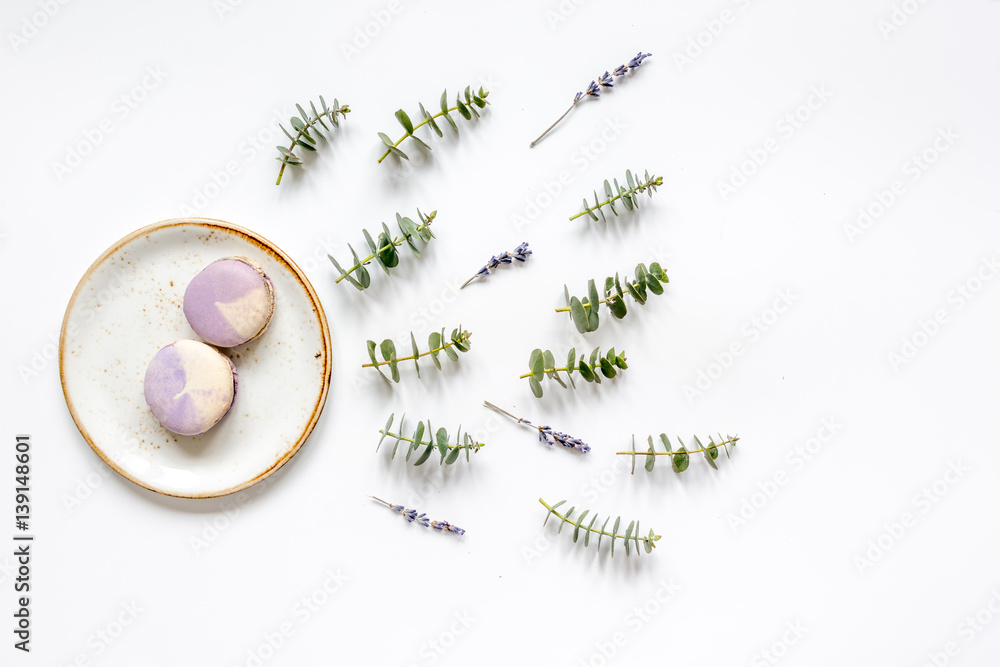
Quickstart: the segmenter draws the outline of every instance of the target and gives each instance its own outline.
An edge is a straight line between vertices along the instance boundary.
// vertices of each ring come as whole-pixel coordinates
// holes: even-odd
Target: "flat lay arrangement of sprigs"
[[[666,270],[657,263],[635,265],[632,278],[617,273],[588,281],[585,291],[576,292],[564,285],[565,305],[555,311],[567,314],[580,334],[597,331],[603,306],[615,319],[625,319],[631,305],[644,305],[651,296],[663,295],[669,280]],[[435,237],[431,229],[438,211],[425,214],[418,208],[414,217],[395,214],[395,231],[384,223],[375,231],[362,230],[364,245],[360,254],[349,244],[351,257],[342,263],[329,255],[337,284],[345,281],[362,292],[371,286],[370,268],[374,263],[389,277],[401,261],[400,250],[404,244],[418,261],[422,250]],[[367,340],[368,367],[391,385],[420,376],[421,366],[442,369],[442,358],[453,364],[471,350],[471,333],[461,326],[432,332],[424,343],[411,332],[409,341]],[[452,435],[445,427],[434,428],[430,419],[409,423],[391,413],[381,430],[376,450],[389,449],[388,457],[416,467],[432,461],[448,467],[463,459],[467,463],[484,446],[459,426]],[[591,384],[614,379],[629,367],[624,350],[572,348],[557,360],[551,350],[538,348],[531,351],[523,378],[535,397],[542,397],[546,387],[572,391],[579,379]],[[420,102],[413,118],[401,108],[394,113],[403,133],[398,139],[379,131],[383,151],[377,161],[410,159],[401,147],[409,143],[428,151],[432,149],[419,135],[431,132],[443,137],[443,125],[458,133],[463,124],[475,122],[488,105],[488,90],[468,86],[452,98],[445,89],[433,114]],[[643,535],[638,520],[625,522],[587,509],[579,511],[564,500],[551,504],[539,498],[546,511],[545,521],[558,520],[558,532],[571,529],[573,541],[600,548],[606,541],[613,557],[617,544],[627,555],[651,552],[660,538],[652,529]],[[303,152],[318,152],[322,143],[329,142],[351,109],[335,99],[330,107],[321,95],[318,106],[311,102],[308,110],[299,105],[288,129],[282,126],[289,146],[278,146],[280,168],[276,182],[280,184],[286,167],[304,167]],[[739,437],[719,434],[702,439],[695,435],[688,442],[662,434],[647,437],[647,446],[637,445],[633,434],[630,450],[614,452],[616,456],[629,456],[633,475],[637,461],[650,473],[660,457],[667,457],[673,472],[680,474],[688,469],[692,454],[702,454],[710,467],[717,470],[721,450],[728,458]],[[642,193],[651,198],[663,181],[663,177],[626,170],[622,179],[605,180],[601,189],[582,199],[582,209],[569,215],[569,220],[584,218],[596,222],[638,209]],[[651,54],[639,52],[634,58],[591,81],[584,91],[577,92],[568,110],[529,146],[536,146],[584,99],[597,99],[615,86],[615,79],[636,71]],[[483,406],[536,433],[539,443],[581,455],[590,453],[593,447],[579,438],[520,417],[487,401]],[[460,287],[485,280],[502,267],[525,264],[533,253],[526,241],[492,257]],[[446,521],[430,520],[425,513],[372,496],[373,500],[421,527],[460,536],[466,531]]]

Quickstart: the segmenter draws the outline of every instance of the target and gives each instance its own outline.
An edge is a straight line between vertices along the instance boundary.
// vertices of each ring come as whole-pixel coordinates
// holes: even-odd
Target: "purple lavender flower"
[[[484,402],[484,406],[539,431],[539,441],[550,446],[557,444],[584,453],[588,453],[591,449],[589,445],[583,442],[581,439],[570,436],[564,433],[555,431],[548,426],[536,426],[526,419],[517,417],[506,411],[488,402]]]
[[[435,521],[430,524],[435,530],[451,532],[460,535],[464,535],[465,530],[451,524],[446,521]]]
[[[633,69],[639,67],[644,59],[653,55],[649,53],[644,54],[640,51],[634,58],[629,61],[628,67]]]
[[[539,431],[539,440],[550,446],[557,443],[566,447],[577,450],[583,453],[588,453],[590,450],[590,446],[579,439],[560,432],[555,431],[546,425],[541,427],[536,427]]]
[[[645,58],[649,57],[653,54],[640,52],[630,60],[627,65],[620,65],[614,69],[612,74],[606,71],[595,81],[591,81],[585,91],[576,93],[573,102],[564,114],[529,145],[532,147],[540,141],[557,125],[561,122],[584,96],[599,97],[601,88],[610,88],[614,87],[613,77],[626,75],[630,70],[638,68]]]
[[[512,253],[505,251],[498,256],[494,256],[472,277],[463,284],[460,289],[462,289],[475,279],[479,277],[486,277],[495,269],[502,264],[510,264],[515,260],[523,263],[532,252],[528,247],[527,242],[522,242]]]
[[[419,525],[425,528],[432,527],[437,530],[451,532],[461,535],[465,534],[464,530],[445,521],[431,521],[425,513],[419,513],[414,509],[410,509],[406,508],[402,505],[395,505],[376,497],[370,496],[375,500],[389,507],[391,510],[400,514],[410,523],[416,522]]]

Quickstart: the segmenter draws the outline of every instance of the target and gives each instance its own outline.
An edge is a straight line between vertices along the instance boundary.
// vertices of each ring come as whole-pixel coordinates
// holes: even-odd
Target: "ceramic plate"
[[[257,234],[222,221],[192,218],[166,221],[136,231],[115,244],[95,261],[78,285],[67,308],[60,337],[60,376],[67,405],[84,439],[114,470],[138,485],[166,495],[191,498],[209,498],[236,492],[267,477],[290,459],[307,439],[322,412],[329,389],[332,356],[329,330],[321,304],[308,279],[285,253]],[[142,383],[148,362],[161,347],[183,337],[198,340],[182,312],[183,295],[189,281],[213,260],[233,255],[247,257],[262,267],[275,286],[276,306],[269,328],[257,339],[237,348],[222,350],[238,368],[238,392],[231,412],[207,433],[192,437],[175,435],[158,424],[145,402]]]

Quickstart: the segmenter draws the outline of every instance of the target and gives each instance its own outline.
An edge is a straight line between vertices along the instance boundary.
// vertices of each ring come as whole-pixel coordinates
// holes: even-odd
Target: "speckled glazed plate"
[[[320,301],[305,275],[285,253],[257,234],[222,221],[195,218],[170,220],[142,228],[117,242],[93,263],[81,280],[67,307],[60,338],[60,376],[68,408],[84,439],[115,471],[138,485],[166,495],[191,498],[209,498],[233,493],[261,481],[286,463],[303,445],[320,417],[329,389],[332,356],[329,330]],[[160,347],[182,338],[198,339],[181,310],[187,282],[212,261],[227,256],[245,256],[261,266],[274,284],[277,305],[268,329],[259,338],[239,347],[222,350],[238,368],[238,392],[231,411],[219,424],[201,436],[178,436],[161,427],[144,400],[143,381],[147,364]]]

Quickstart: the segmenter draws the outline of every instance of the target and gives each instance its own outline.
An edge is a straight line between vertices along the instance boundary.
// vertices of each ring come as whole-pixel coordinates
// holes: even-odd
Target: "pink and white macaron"
[[[192,279],[185,291],[183,309],[188,322],[197,334],[208,343],[221,347],[235,347],[255,339],[265,331],[273,313],[275,304],[275,296],[272,282],[258,265],[245,257],[227,257],[213,262]]]
[[[179,340],[160,349],[148,365],[144,381],[144,397],[157,420],[168,430],[181,435],[199,435],[211,429],[228,413],[233,404],[237,391],[237,370],[230,360],[213,347],[195,340]]]

